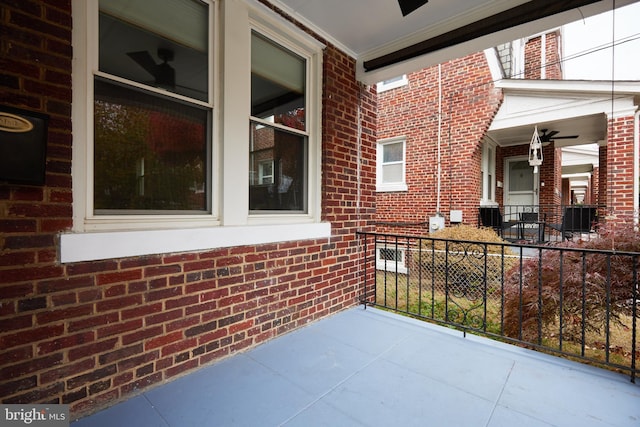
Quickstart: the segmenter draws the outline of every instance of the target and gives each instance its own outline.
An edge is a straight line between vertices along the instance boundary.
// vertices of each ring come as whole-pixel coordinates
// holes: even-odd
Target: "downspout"
[[[363,89],[363,85],[359,83],[358,88],[357,113],[357,134],[356,138],[357,148],[357,170],[356,183],[357,187],[356,212],[358,227],[362,229],[361,186],[362,142],[362,111]]]
[[[439,216],[441,215],[441,138],[442,116],[442,68],[441,64],[438,64],[438,119],[437,142],[437,192],[436,215]]]

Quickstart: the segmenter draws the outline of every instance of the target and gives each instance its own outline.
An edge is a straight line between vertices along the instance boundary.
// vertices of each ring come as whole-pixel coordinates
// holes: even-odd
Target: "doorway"
[[[533,168],[529,165],[527,157],[514,157],[505,159],[505,184],[504,205],[508,206],[512,205],[527,206],[530,208],[518,209],[505,209],[505,213],[509,211],[513,212],[522,211],[533,211],[539,200],[539,174],[533,174]],[[518,218],[505,218],[505,220],[515,220]]]

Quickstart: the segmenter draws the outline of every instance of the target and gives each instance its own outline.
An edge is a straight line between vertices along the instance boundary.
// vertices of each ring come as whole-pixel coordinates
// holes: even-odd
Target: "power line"
[[[589,55],[607,49],[613,49],[618,46],[627,43],[640,39],[640,32],[632,35],[588,49],[560,59],[556,61],[551,61],[540,65],[537,69],[540,70],[547,67],[559,64],[563,64],[568,61]],[[525,72],[524,68],[522,71],[512,74],[510,78],[515,78],[519,76],[523,76]],[[536,68],[530,68],[526,71],[531,71]]]
[[[600,51],[607,49],[613,48],[620,45],[640,39],[640,33],[636,33],[636,34],[628,36],[612,42],[608,42],[602,45],[591,48],[586,50],[563,58],[562,62],[563,62],[581,57]]]

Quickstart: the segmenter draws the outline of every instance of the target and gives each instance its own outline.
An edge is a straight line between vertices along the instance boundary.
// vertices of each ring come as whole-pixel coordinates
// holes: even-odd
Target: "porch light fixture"
[[[529,165],[534,167],[534,174],[537,174],[539,170],[538,167],[542,164],[543,160],[542,143],[539,136],[537,126],[536,124],[531,140],[529,150]]]

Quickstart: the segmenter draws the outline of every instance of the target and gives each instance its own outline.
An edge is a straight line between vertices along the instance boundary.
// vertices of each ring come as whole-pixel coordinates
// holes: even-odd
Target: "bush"
[[[499,237],[492,228],[478,228],[466,225],[460,225],[443,229],[429,235],[430,238],[447,240],[433,240],[426,239],[422,241],[420,252],[413,252],[413,266],[419,268],[422,275],[430,280],[434,289],[444,294],[447,288],[449,292],[448,297],[457,299],[456,304],[462,304],[461,300],[481,301],[483,296],[490,297],[500,291],[503,275],[517,261],[516,257],[510,256],[512,252],[508,246],[503,246],[506,242]],[[502,257],[503,251],[506,256]]]
[[[504,329],[507,336],[534,342],[561,332],[563,339],[580,341],[583,323],[586,332],[600,332],[606,324],[607,298],[607,277],[610,277],[609,290],[609,313],[611,322],[620,324],[621,316],[630,314],[630,301],[633,295],[633,257],[582,252],[550,250],[542,253],[542,263],[537,257],[524,261],[522,270],[514,269],[508,274],[505,283]],[[587,241],[567,242],[559,246],[570,248],[640,252],[640,233],[632,227],[619,225],[602,231],[599,237]],[[563,317],[562,331],[558,331],[560,312]]]
[[[502,253],[502,244],[506,243],[492,228],[486,227],[479,227],[461,224],[459,225],[442,229],[429,236],[438,239],[456,240],[492,243],[496,243],[499,245],[487,245],[487,253]],[[445,242],[435,242],[436,249],[441,250],[445,249]]]

